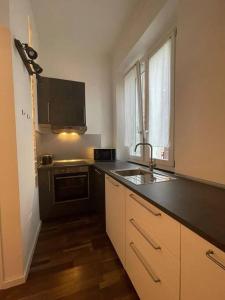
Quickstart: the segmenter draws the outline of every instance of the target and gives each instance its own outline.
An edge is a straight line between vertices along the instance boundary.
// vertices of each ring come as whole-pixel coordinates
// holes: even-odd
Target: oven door
[[[89,195],[89,181],[88,172],[81,172],[79,173],[59,174],[55,174],[54,176],[55,192],[55,202],[58,203],[80,200],[84,199],[88,199]]]

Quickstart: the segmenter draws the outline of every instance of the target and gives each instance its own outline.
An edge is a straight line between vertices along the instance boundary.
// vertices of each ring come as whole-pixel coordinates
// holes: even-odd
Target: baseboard
[[[0,289],[7,289],[21,284],[25,283],[26,280],[24,276],[20,276],[22,277],[19,277],[5,281],[2,282]]]
[[[36,246],[38,239],[41,228],[42,222],[40,221],[36,231],[35,236],[32,247],[30,253],[29,257],[27,261],[24,273],[24,277],[23,275],[25,281],[24,282],[26,281],[29,274],[30,267],[32,262],[32,260]]]
[[[29,274],[30,267],[32,262],[33,255],[35,250],[39,235],[39,234],[41,227],[41,221],[40,221],[36,231],[35,236],[32,247],[31,248],[30,254],[27,261],[25,268],[24,273],[21,277],[13,278],[9,280],[5,281],[3,281],[0,287],[0,289],[7,289],[21,284],[25,283]]]

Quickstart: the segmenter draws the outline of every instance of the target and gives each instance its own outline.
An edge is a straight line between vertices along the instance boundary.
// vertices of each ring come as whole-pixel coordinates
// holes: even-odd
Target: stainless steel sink
[[[129,169],[125,170],[116,170],[115,172],[116,174],[124,177],[133,176],[141,175],[143,176],[149,174],[150,174],[150,172],[142,169]]]
[[[139,168],[135,168],[135,169],[113,170],[110,172],[112,172],[117,175],[118,175],[131,182],[137,185],[154,183],[168,181],[175,179],[174,177],[169,176],[155,172],[151,173],[151,172],[144,169]]]

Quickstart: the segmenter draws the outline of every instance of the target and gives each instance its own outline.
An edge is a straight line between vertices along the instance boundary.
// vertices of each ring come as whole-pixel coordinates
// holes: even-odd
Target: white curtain
[[[171,84],[171,47],[172,43],[170,38],[149,60],[149,141],[153,146],[158,147],[169,147],[170,127],[170,102],[171,92],[170,88]]]
[[[139,105],[137,89],[137,70],[136,65],[135,67],[131,69],[124,79],[124,86],[125,108],[125,146],[127,146],[130,150],[130,155],[138,155],[140,150],[135,154],[134,151],[135,146],[140,140],[140,122]]]

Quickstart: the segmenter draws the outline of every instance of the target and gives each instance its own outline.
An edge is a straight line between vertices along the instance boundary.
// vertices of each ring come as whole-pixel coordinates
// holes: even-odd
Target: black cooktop
[[[70,159],[68,160],[54,160],[53,162],[53,166],[55,167],[60,166],[58,167],[65,166],[73,166],[88,165],[93,164],[93,160],[89,159]]]

